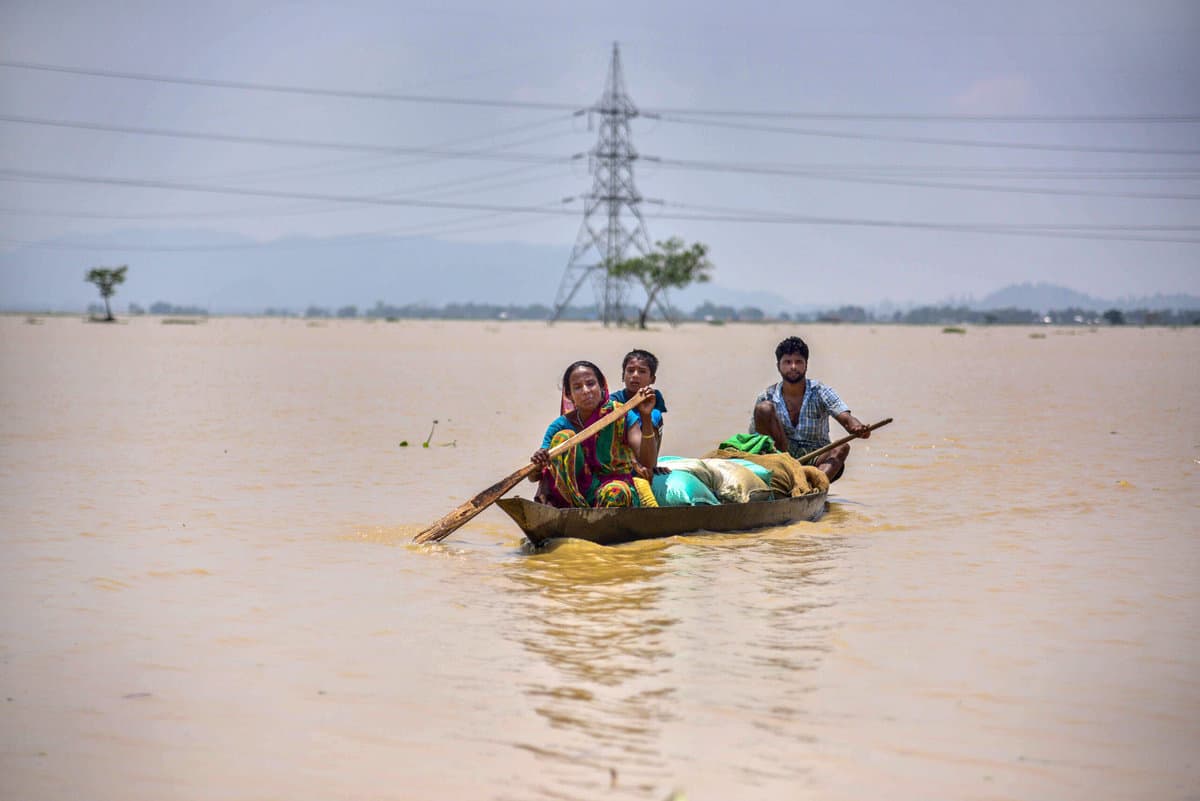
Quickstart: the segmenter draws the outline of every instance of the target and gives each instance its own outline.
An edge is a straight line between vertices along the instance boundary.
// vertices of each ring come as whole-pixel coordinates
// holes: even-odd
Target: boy
[[[640,389],[655,383],[658,359],[647,350],[635,349],[625,355],[622,365],[623,388],[611,393],[610,397],[618,403],[624,403]],[[656,435],[661,437],[663,426],[663,413],[668,411],[662,394],[656,387],[655,391],[656,405],[651,415]],[[638,425],[640,418],[636,410],[631,410],[627,415],[627,426]],[[661,438],[658,447],[661,449]]]

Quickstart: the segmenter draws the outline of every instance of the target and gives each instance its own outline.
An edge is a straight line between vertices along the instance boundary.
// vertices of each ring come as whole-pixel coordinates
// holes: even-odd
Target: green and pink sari
[[[637,460],[633,451],[626,442],[626,422],[623,416],[586,441],[555,456],[543,471],[537,499],[556,507],[616,507],[637,505],[637,495],[633,488],[632,481]],[[564,413],[548,426],[543,446],[551,448],[567,440],[578,431],[565,414],[571,409],[569,399],[564,396],[562,408]],[[603,401],[588,419],[581,421],[584,429],[616,407],[605,386]]]

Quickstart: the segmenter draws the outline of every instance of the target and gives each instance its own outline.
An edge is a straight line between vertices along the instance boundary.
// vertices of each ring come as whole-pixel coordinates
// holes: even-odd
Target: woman
[[[577,361],[568,367],[563,378],[562,414],[549,425],[540,448],[530,458],[542,468],[537,500],[557,507],[630,506],[636,504],[632,481],[636,473],[648,474],[654,470],[657,458],[654,427],[651,415],[655,401],[652,387],[645,387],[637,393],[644,401],[638,406],[639,424],[630,427],[624,417],[618,419],[594,436],[552,458],[548,451],[613,410],[615,404],[609,397],[606,381],[600,369],[589,361]]]

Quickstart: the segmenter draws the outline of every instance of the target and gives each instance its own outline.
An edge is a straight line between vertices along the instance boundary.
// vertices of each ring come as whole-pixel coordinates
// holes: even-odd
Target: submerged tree
[[[645,304],[639,314],[639,327],[645,330],[649,312],[662,290],[670,288],[683,288],[691,284],[709,282],[714,265],[707,259],[708,246],[698,243],[686,248],[682,239],[673,237],[666,241],[656,243],[657,249],[644,256],[619,262],[609,267],[609,273],[616,278],[634,278],[641,284],[647,295]]]
[[[85,280],[96,285],[104,301],[106,315],[103,321],[110,322],[115,320],[112,314],[109,299],[115,292],[115,287],[124,282],[127,269],[127,264],[113,268],[100,267],[91,269],[85,276]]]

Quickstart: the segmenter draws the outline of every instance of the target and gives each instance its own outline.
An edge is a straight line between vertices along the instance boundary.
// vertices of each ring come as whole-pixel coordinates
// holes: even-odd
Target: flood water
[[[1200,330],[977,328],[951,335],[938,328],[811,325],[692,325],[641,332],[572,324],[219,319],[183,326],[148,317],[113,325],[0,317],[0,798],[27,799],[664,799],[677,790],[688,799],[1198,799],[1200,787]],[[822,521],[750,534],[681,538],[606,548],[571,540],[535,553],[499,509],[491,508],[437,546],[411,546],[411,535],[527,461],[557,409],[557,383],[568,362],[588,357],[618,380],[622,353],[641,346],[660,356],[659,384],[669,403],[663,453],[697,455],[744,428],[754,394],[775,380],[773,346],[795,332],[812,346],[809,374],[834,386],[862,421],[896,420],[856,447]]]

